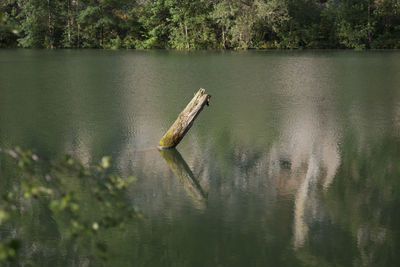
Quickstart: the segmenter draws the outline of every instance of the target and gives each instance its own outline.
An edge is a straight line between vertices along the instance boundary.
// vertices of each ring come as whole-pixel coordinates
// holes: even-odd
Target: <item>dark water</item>
[[[340,51],[269,52],[263,51],[235,52],[115,51],[70,51],[0,50],[0,147],[20,146],[33,149],[43,158],[57,158],[68,152],[84,162],[96,161],[104,155],[111,155],[123,176],[135,175],[138,180],[130,189],[128,202],[137,207],[143,215],[143,219],[131,222],[123,234],[111,234],[104,236],[111,254],[105,265],[112,266],[400,266],[400,53],[395,51],[354,52]],[[160,153],[153,147],[200,86],[212,95],[210,107],[206,107],[176,151]],[[27,253],[43,266],[62,262],[82,266],[89,264],[84,256],[75,251],[75,256],[53,250],[41,251],[33,246]],[[34,232],[32,239],[57,245],[59,234],[53,220],[40,217],[40,227],[50,227],[51,231]]]

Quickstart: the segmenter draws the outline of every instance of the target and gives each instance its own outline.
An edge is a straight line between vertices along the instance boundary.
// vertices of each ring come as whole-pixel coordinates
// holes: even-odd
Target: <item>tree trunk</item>
[[[77,35],[77,47],[80,48],[80,25],[78,22],[77,26],[78,30]]]
[[[368,24],[367,28],[368,40],[368,47],[369,49],[372,41],[371,34],[371,18],[370,20],[371,12],[371,1],[369,0],[368,3]]]
[[[185,108],[179,115],[176,120],[170,128],[165,134],[160,141],[158,145],[158,149],[166,149],[176,147],[190,128],[198,115],[206,104],[208,105],[211,95],[206,94],[204,89],[201,88],[194,96],[193,98]]]
[[[80,24],[78,21],[77,26],[77,47],[80,48]],[[78,16],[80,10],[79,9],[79,0],[77,0],[76,5],[76,16]]]
[[[67,3],[67,11],[68,15],[67,22],[68,38],[68,47],[71,47],[71,23],[72,25],[71,21],[71,17],[70,4],[71,6],[70,0],[68,0]]]
[[[223,44],[223,48],[226,49],[226,45],[225,34],[224,27],[222,27],[222,34]]]
[[[184,14],[184,30],[186,45],[186,49],[190,49],[190,46],[188,36],[188,31],[186,19],[186,11]]]
[[[185,30],[185,34],[186,46],[187,49],[190,49],[190,46],[188,38],[188,29],[186,23],[184,25]]]
[[[53,37],[51,24],[51,13],[50,4],[50,0],[47,1],[48,13],[48,37],[49,43],[46,44],[46,46],[51,46],[49,47],[45,47],[47,48],[51,48],[51,49],[53,48],[52,37]]]

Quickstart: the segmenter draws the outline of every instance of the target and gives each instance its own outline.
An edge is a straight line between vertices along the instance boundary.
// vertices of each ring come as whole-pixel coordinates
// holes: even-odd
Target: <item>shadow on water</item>
[[[188,165],[179,152],[179,151],[174,148],[172,149],[164,150],[160,150],[160,154],[175,175],[178,179],[179,183],[183,185],[184,189],[194,202],[196,207],[200,209],[205,209],[207,205],[207,195],[204,191]]]

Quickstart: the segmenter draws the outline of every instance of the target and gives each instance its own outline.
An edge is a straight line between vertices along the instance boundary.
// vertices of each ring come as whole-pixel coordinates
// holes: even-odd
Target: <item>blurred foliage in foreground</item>
[[[24,151],[18,148],[10,150],[0,150],[0,176],[2,185],[0,191],[0,263],[12,262],[21,265],[42,265],[43,255],[61,255],[65,257],[55,257],[54,262],[45,262],[61,266],[84,263],[89,264],[102,262],[107,260],[107,244],[103,241],[105,235],[109,235],[111,231],[124,231],[125,223],[135,218],[139,218],[140,214],[125,201],[127,186],[136,179],[132,177],[124,179],[110,171],[111,161],[110,157],[103,157],[99,163],[86,166],[69,156],[60,161],[44,161],[30,151]],[[65,262],[59,262],[63,258]]]

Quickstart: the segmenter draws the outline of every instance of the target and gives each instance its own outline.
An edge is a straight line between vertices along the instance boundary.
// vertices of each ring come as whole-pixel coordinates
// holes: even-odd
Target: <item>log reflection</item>
[[[174,149],[169,149],[167,150],[159,150],[160,154],[166,162],[174,174],[178,179],[179,183],[182,184],[186,192],[190,197],[193,201],[196,207],[200,209],[205,209],[207,205],[207,194],[205,193],[197,179],[194,176],[190,168],[181,155],[178,150]]]

